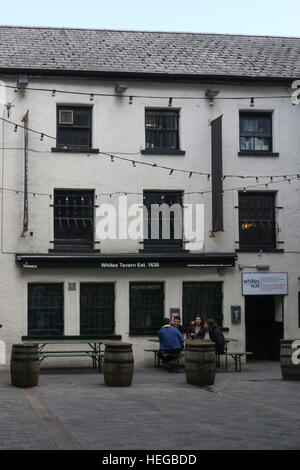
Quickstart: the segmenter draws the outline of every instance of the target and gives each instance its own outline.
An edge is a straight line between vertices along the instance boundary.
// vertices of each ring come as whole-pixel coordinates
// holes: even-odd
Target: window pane
[[[85,107],[78,107],[65,106],[57,108],[57,146],[60,147],[65,147],[63,146],[80,150],[81,149],[87,149],[91,147],[91,108]],[[72,124],[60,124],[60,120],[59,117],[60,111],[65,111],[64,115],[69,111],[73,111],[73,115],[74,119]]]
[[[93,191],[59,190],[55,190],[54,195],[54,233],[55,249],[59,246],[63,246],[67,249],[72,246],[80,245],[81,249],[85,248],[88,249],[92,248],[93,244],[93,240],[94,224],[93,220],[94,214],[94,195]]]
[[[254,193],[252,194],[239,194],[239,216],[240,248],[249,249],[271,249],[276,248],[276,232],[275,209],[275,195],[266,193]]]
[[[246,150],[250,151],[255,150],[254,142],[254,138],[250,137],[241,137],[240,142],[241,142],[240,149],[242,150]]]
[[[114,283],[82,283],[80,287],[80,334],[113,334],[114,332]]]
[[[64,327],[63,322],[63,284],[28,284],[28,334],[33,335],[54,336],[63,335],[63,331]]]
[[[212,318],[221,326],[223,317],[222,312],[222,283],[183,283],[183,322],[186,329],[192,320],[193,321],[197,315],[202,315],[205,319]]]
[[[178,119],[179,114],[178,111],[146,110],[146,149],[179,149]]]
[[[255,150],[265,151],[269,151],[270,149],[270,139],[266,138],[255,138],[254,141],[255,142],[254,147]]]
[[[182,192],[161,192],[157,191],[153,192],[149,191],[144,191],[144,204],[147,209],[147,220],[145,220],[145,225],[148,224],[148,238],[144,238],[144,247],[148,246],[165,248],[166,250],[170,247],[182,248],[183,217],[182,208]],[[155,205],[161,206],[163,204],[170,206],[174,206],[172,211],[166,211],[163,218],[163,213],[152,207]]]
[[[75,108],[75,126],[84,126],[89,127],[90,125],[91,108]]]
[[[162,283],[145,283],[141,284],[137,283],[130,283],[130,334],[156,334],[161,327],[164,314],[164,296],[163,291],[164,287]]]

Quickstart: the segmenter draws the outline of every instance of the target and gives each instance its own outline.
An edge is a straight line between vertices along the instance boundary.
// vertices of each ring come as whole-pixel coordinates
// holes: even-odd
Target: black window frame
[[[107,335],[115,333],[115,282],[80,282],[80,335]],[[95,293],[95,289],[99,289],[100,294],[98,298],[95,296],[94,302],[91,306],[90,300],[93,300],[93,294],[88,298],[89,303],[86,306],[83,301],[85,296],[85,301],[87,298],[89,288],[91,294]],[[100,297],[102,296],[104,306],[100,305]],[[90,315],[95,315],[91,319]],[[95,327],[91,327],[94,323]]]
[[[183,155],[186,153],[180,149],[180,109],[158,108],[145,108],[145,149],[140,152],[143,154],[162,154],[179,155]],[[165,128],[167,127],[155,128],[155,127],[151,129],[147,128],[147,123],[151,115],[153,115],[153,122],[157,121],[164,116],[175,116],[175,122],[176,124],[174,128]],[[168,138],[168,134],[172,133],[175,137],[175,145],[165,145]],[[159,139],[161,145],[155,145],[157,138]],[[161,143],[165,143],[163,146]]]
[[[58,188],[54,190],[53,218],[54,246],[54,251],[72,251],[79,252],[93,251],[94,245],[94,226],[95,216],[94,212],[95,204],[95,190],[71,189],[60,189]],[[81,199],[81,204],[71,204],[67,205],[58,203],[59,198],[65,199],[68,197]],[[87,238],[75,238],[82,233],[88,233]],[[65,232],[65,237],[59,236],[61,232],[62,236]],[[89,204],[85,203],[90,200]]]
[[[240,111],[239,116],[239,156],[278,156],[279,153],[273,152],[273,112],[258,112],[244,111]],[[269,127],[270,131],[269,135],[261,135],[253,133],[252,135],[243,135],[242,126],[242,118],[254,119],[255,118],[259,119],[260,118],[267,118],[269,122]],[[255,138],[263,138],[269,140],[269,148],[266,150],[255,149]],[[254,148],[248,149],[242,149],[242,141],[241,143],[243,137],[252,137],[254,140]]]
[[[32,336],[55,337],[64,335],[64,283],[37,283],[33,282],[27,284],[27,326],[28,336]],[[44,300],[45,305],[37,306],[33,307],[34,301],[31,293],[31,289],[36,288],[41,288],[43,287],[47,293],[47,290],[51,287],[58,289],[62,292],[57,297],[58,301],[56,306],[51,306],[51,296],[48,295],[48,298],[40,296],[40,299]],[[35,328],[32,326],[40,320],[44,326],[48,321],[53,328]],[[54,312],[51,312],[54,308],[59,309],[56,313],[56,319],[52,316]],[[41,312],[34,313],[32,310],[45,310],[50,309],[50,311]],[[40,319],[36,315],[41,315]],[[35,314],[36,318],[32,318]]]
[[[193,321],[197,315],[202,316],[205,320],[210,319],[214,319],[219,326],[223,328],[223,321],[224,317],[223,312],[223,281],[207,281],[209,282],[201,281],[184,281],[182,284],[182,298],[183,326],[187,329],[191,321]],[[189,288],[191,291],[196,288],[197,289],[210,291],[215,289],[215,297],[210,295],[210,300],[205,299],[205,293],[197,294],[196,290],[193,298],[188,305],[187,298],[187,290],[184,288]]]
[[[183,201],[184,191],[168,190],[158,191],[160,190],[143,190],[143,204],[148,210],[147,219],[144,219],[144,225],[148,227],[148,238],[144,238],[143,243],[143,251],[161,252],[178,251],[183,251],[183,240],[184,238],[183,233],[184,229],[183,206]],[[151,204],[161,204],[165,203],[168,204],[168,199],[173,197],[174,197],[178,200],[172,204],[177,203],[181,205],[182,211],[182,235],[180,239],[171,238],[169,239],[151,239],[151,212],[150,208]],[[160,234],[162,237],[162,218],[160,212]],[[170,225],[170,236],[175,233],[172,230],[172,222]],[[171,221],[174,220],[174,211],[171,214]]]
[[[56,147],[51,149],[54,152],[60,152],[83,153],[98,153],[100,149],[92,149],[92,134],[93,112],[93,107],[88,105],[84,106],[80,105],[62,105],[58,104],[56,110],[56,124],[57,134]],[[65,142],[65,139],[63,137],[63,132],[64,128],[67,134],[70,130],[74,130],[74,134],[78,137],[80,130],[87,130],[87,139],[86,143],[80,144],[76,144]],[[61,111],[73,111],[74,115],[74,122],[71,124],[59,124],[59,116]],[[88,112],[88,123],[87,125],[76,123],[76,112],[82,112],[83,110]]]
[[[276,217],[276,192],[266,191],[247,191],[247,192],[238,192],[239,201],[238,205],[239,213],[239,252],[254,252],[265,251],[267,252],[282,251],[277,249],[277,237],[278,231]],[[247,199],[250,200],[252,198],[257,200],[256,207],[251,205],[247,207]],[[265,207],[259,204],[259,199],[266,199]],[[265,219],[259,218],[259,212],[266,213]],[[267,199],[272,200],[272,204],[267,208]]]
[[[145,281],[140,282],[136,281],[132,281],[129,285],[129,318],[130,316],[129,325],[129,335],[132,336],[156,335],[158,331],[162,326],[162,321],[164,317],[165,305],[165,282]],[[150,286],[156,286],[158,291],[157,304],[154,302],[153,306],[149,305],[149,299],[146,297],[145,292],[141,294],[138,299],[146,304],[141,306],[137,300],[134,304],[134,298],[133,294],[135,287],[138,291],[138,287],[142,289]],[[149,316],[149,308],[152,308],[152,313],[150,310],[151,322],[150,326],[147,326],[146,322],[140,322],[140,317],[136,317],[136,314],[139,315],[143,314],[146,321]],[[146,310],[143,312],[143,308]],[[155,320],[153,322],[153,316]]]

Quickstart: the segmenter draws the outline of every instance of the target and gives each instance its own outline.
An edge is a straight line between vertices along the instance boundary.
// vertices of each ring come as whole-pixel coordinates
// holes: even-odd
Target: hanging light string
[[[18,128],[19,128],[30,131],[31,132],[39,135],[41,139],[45,139],[43,138],[46,137],[50,139],[56,140],[56,138],[47,134],[43,132],[38,131],[25,126],[11,121],[2,117],[0,117],[0,120],[5,122],[14,126],[14,131],[17,132]]]
[[[119,95],[115,93],[98,93],[93,91],[85,92],[65,90],[49,88],[38,88],[26,87],[26,91],[35,91],[51,93],[51,96],[55,97],[57,93],[74,95],[90,97],[89,98],[90,101],[94,101],[94,97],[112,97],[129,98],[129,104],[132,104],[132,100],[135,98],[150,99],[164,99],[168,100],[169,107],[171,107],[173,103],[173,100],[203,100],[207,101],[208,98],[205,96],[176,96],[170,97],[170,95],[166,96],[141,95],[137,94],[138,95],[131,94],[129,95],[125,94]],[[213,99],[216,100],[248,100],[252,103],[257,99],[291,99],[291,95],[282,95],[262,96],[258,96],[248,95],[250,96],[232,97],[234,96],[223,97],[218,96]],[[18,92],[19,88],[16,86],[10,85],[0,84],[1,87],[13,89]]]
[[[240,191],[247,192],[248,190],[252,190],[259,187],[264,186],[268,189],[270,185],[280,183],[286,183],[291,184],[292,181],[296,180],[300,181],[300,173],[298,175],[282,179],[278,181],[274,181],[267,183],[262,183],[236,187],[228,188],[223,189],[223,193],[231,191]],[[123,195],[125,196],[134,195],[143,196],[143,192],[119,191],[115,192],[97,193],[95,195],[96,200],[102,197],[110,197]],[[53,194],[42,192],[34,191],[29,191],[26,193],[34,197],[39,196],[43,196],[48,197],[51,201],[53,198]],[[15,188],[0,187],[0,196],[3,191],[9,192],[17,194],[24,194],[24,190],[15,189]],[[203,196],[207,194],[211,194],[213,190],[204,190],[200,191],[184,192],[184,195],[199,195]]]
[[[148,162],[135,160],[129,158],[121,155],[137,155],[141,152],[128,153],[118,152],[110,153],[112,152],[103,152],[99,151],[98,154],[93,155],[103,155],[109,157],[113,163],[115,160],[125,161],[129,163],[134,167],[138,165],[142,165],[150,167],[154,167],[168,171],[170,176],[175,172],[187,174],[190,179],[194,175],[206,176],[208,181],[209,181],[212,175],[208,172],[201,172],[194,170],[175,168]],[[272,179],[274,178],[289,177],[297,175],[299,173],[292,173],[294,174],[278,175],[241,175],[227,174],[223,176],[223,181],[227,178],[254,179],[258,180],[260,178],[268,178]],[[14,126],[14,131],[16,131],[20,128],[27,130],[41,136],[40,137],[40,140],[44,140],[45,137],[56,141],[57,138],[43,132],[32,129],[4,118],[0,117],[0,121],[1,120],[13,126]],[[29,151],[37,153],[51,153],[53,152],[41,150],[29,149]]]

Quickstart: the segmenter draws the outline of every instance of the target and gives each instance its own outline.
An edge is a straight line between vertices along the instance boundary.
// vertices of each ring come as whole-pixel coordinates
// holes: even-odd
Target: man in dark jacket
[[[164,361],[164,359],[168,360],[172,360],[172,357],[170,358],[167,357],[168,354],[175,354],[180,352],[183,348],[184,342],[184,338],[178,329],[170,324],[170,319],[164,318],[163,322],[163,326],[158,332],[160,343],[160,350],[158,354],[160,358]]]

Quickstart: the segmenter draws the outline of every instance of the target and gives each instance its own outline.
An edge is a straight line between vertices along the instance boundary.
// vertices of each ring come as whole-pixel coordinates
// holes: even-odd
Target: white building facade
[[[158,46],[164,33],[132,33],[132,41],[145,46],[138,57],[137,48],[126,50],[128,63],[118,65],[118,41],[126,43],[129,32],[118,32],[16,28],[3,28],[3,37],[14,35],[21,38],[16,55],[10,58],[3,41],[0,63],[3,97],[1,104],[1,204],[0,307],[1,339],[5,342],[8,359],[12,345],[25,336],[43,336],[118,335],[133,344],[136,364],[150,364],[153,359],[144,349],[149,348],[148,338],[154,338],[163,318],[178,312],[185,328],[196,314],[216,319],[228,337],[238,339],[229,347],[238,351],[252,350],[257,358],[278,359],[280,338],[299,338],[300,187],[299,183],[300,107],[291,103],[291,85],[297,77],[297,63],[284,73],[278,66],[270,73],[268,61],[230,65],[229,59],[238,39],[230,36],[168,34],[168,46],[183,44],[198,50],[197,62],[207,61],[205,71],[196,70],[187,52],[178,50],[184,69],[178,73],[172,71],[172,56],[167,64]],[[106,203],[118,208],[120,197],[127,197],[128,206],[163,202],[204,206],[204,245],[189,251],[186,238],[148,241],[142,239],[100,239],[97,230],[100,209]],[[213,42],[217,39],[225,44],[229,53],[217,67],[206,58],[202,40]],[[245,38],[241,39],[241,53],[246,55],[256,39],[258,56],[271,47],[278,58],[275,38]],[[212,146],[222,142],[217,152],[222,172],[221,181],[213,187]],[[217,143],[212,141],[212,125],[222,115],[222,130]],[[98,48],[92,71],[84,53],[97,42]],[[223,212],[223,229],[213,230],[213,220]],[[101,49],[104,40],[114,42],[110,54]],[[63,65],[64,52],[74,56],[74,63]],[[219,198],[218,215],[212,204],[213,192]],[[21,40],[33,49],[22,53]],[[134,69],[138,59],[145,69]],[[153,61],[155,41],[158,64]],[[283,45],[288,49],[288,38],[282,38]],[[300,38],[292,45],[300,50]],[[147,40],[151,44],[147,64]],[[46,52],[52,38],[54,46]],[[117,63],[109,65],[112,56]]]

